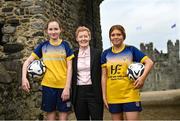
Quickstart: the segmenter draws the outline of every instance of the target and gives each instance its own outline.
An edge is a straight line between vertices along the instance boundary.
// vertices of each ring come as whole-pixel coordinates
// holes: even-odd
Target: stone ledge
[[[175,90],[159,91],[143,92],[142,91],[141,96],[142,104],[146,106],[150,106],[154,105],[156,106],[160,105],[158,106],[171,105],[180,105],[180,89],[175,89]]]

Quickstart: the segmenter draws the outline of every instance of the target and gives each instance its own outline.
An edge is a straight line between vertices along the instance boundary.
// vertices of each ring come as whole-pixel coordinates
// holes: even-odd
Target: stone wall
[[[179,116],[180,108],[180,102],[177,100],[180,100],[180,89],[176,89],[174,90],[162,91],[158,91],[142,92],[141,97],[142,95],[142,102],[143,110],[141,114],[141,119],[146,120],[180,120],[180,114]]]
[[[91,29],[92,33],[92,39],[91,44],[93,47],[102,49],[101,32],[99,10],[99,5],[102,0],[0,0],[0,77],[0,120],[29,119],[35,120],[36,119],[43,119],[43,114],[40,109],[41,99],[41,88],[39,82],[34,80],[30,80],[31,86],[31,93],[27,94],[21,91],[21,72],[22,64],[24,61],[30,54],[36,45],[41,42],[46,38],[46,34],[44,32],[44,28],[45,24],[50,18],[54,18],[58,19],[61,23],[63,30],[62,37],[71,43],[73,47],[77,47],[76,41],[74,36],[75,30],[79,25],[86,25]]]
[[[159,91],[155,91],[143,92],[141,93],[142,101],[142,105],[143,109],[141,113],[140,114],[140,119],[143,120],[180,120],[180,114],[179,116],[180,108],[180,101],[179,103],[180,97],[180,89],[176,89],[178,90]],[[111,117],[109,112],[105,109],[104,112],[104,119],[107,120],[111,120]]]
[[[31,80],[31,92],[27,94],[21,91],[21,72],[22,64],[24,61],[30,54],[36,45],[41,42],[46,38],[46,34],[44,32],[44,26],[47,21],[51,18],[57,18],[61,23],[64,30],[62,37],[67,40],[71,43],[73,47],[77,47],[74,35],[75,29],[80,25],[84,25],[88,26],[91,30],[92,34],[92,39],[91,44],[93,47],[102,49],[101,33],[100,20],[99,6],[102,0],[0,0],[0,78],[0,120],[26,119],[30,119],[34,120],[43,118],[43,114],[40,109],[41,99],[41,89],[39,81]],[[155,68],[150,74],[145,84],[144,91],[151,90],[163,90],[176,88],[180,88],[180,77],[178,73],[177,75],[180,66],[179,61],[175,58],[178,54],[173,52],[180,51],[177,49],[178,43],[174,46],[170,41],[169,44],[168,53],[166,54],[159,53],[157,50],[153,50],[152,44],[146,46],[144,51],[154,59],[159,59],[155,61]]]
[[[167,53],[160,52],[155,48],[154,50],[153,45],[153,43],[146,44],[141,43],[140,47],[142,51],[152,58],[155,63],[153,69],[148,76],[148,77],[143,88],[143,91],[154,91],[174,89],[179,89],[180,87],[180,77],[179,72],[180,68],[179,45],[179,40],[176,40],[176,41],[174,44],[170,39],[167,43]]]
[[[64,31],[63,37],[69,41],[70,41],[74,48],[75,47],[77,46],[74,36],[75,29],[80,25],[84,25],[90,28],[90,29],[92,33],[92,39],[91,44],[93,47],[102,49],[101,34],[100,20],[99,5],[101,1],[99,0],[65,0],[45,0],[45,2],[44,4],[46,9],[44,10],[46,11],[45,14],[47,17],[47,18],[51,18],[52,16],[59,19],[62,24]]]
[[[29,55],[34,47],[38,42],[42,41],[44,35],[42,30],[44,25],[42,24],[45,20],[41,18],[44,11],[42,7],[41,8],[42,1],[23,1],[23,2],[19,0],[15,1],[7,0],[1,0],[0,9],[0,16],[1,32],[1,37],[0,46],[1,50],[0,55],[0,64],[1,68],[0,69],[2,73],[0,73],[1,78],[0,81],[0,102],[2,102],[0,108],[0,120],[7,119],[37,119],[41,114],[39,107],[40,107],[40,98],[39,98],[41,94],[38,88],[39,88],[37,82],[31,82],[31,86],[32,90],[30,94],[23,93],[20,87],[21,83],[21,69],[23,60]]]

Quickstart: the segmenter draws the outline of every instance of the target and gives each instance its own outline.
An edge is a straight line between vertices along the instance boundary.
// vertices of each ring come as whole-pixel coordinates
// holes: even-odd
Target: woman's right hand
[[[23,78],[22,81],[22,85],[21,85],[23,90],[27,92],[30,92],[30,86],[29,82],[27,78]]]

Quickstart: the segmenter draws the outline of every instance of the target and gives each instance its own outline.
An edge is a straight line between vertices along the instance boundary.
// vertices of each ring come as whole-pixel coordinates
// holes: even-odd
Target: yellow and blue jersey
[[[102,68],[105,67],[107,70],[107,86],[106,90],[107,96],[107,100],[109,104],[124,103],[139,101],[140,101],[140,97],[139,90],[134,88],[133,83],[133,81],[130,81],[127,75],[127,69],[129,65],[133,62],[139,62],[143,63],[143,62],[147,57],[146,55],[139,50],[133,46],[131,46],[123,45],[123,47],[119,52],[115,52],[112,46],[111,48],[110,48],[104,51],[102,54],[101,60]]]
[[[51,41],[47,41],[40,43],[31,55],[35,57],[35,59],[39,59],[42,58],[44,63],[46,66],[46,72],[42,80],[41,85],[54,88],[64,88],[66,83],[67,71],[67,60],[71,60],[74,56],[73,52],[70,48],[68,43],[65,41],[59,40],[59,42],[58,44],[54,44],[53,41],[49,40]]]

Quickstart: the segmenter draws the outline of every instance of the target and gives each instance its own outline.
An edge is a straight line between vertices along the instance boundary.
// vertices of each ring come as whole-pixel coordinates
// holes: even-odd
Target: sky
[[[180,41],[180,0],[105,0],[101,3],[100,8],[101,27],[102,31],[103,49],[108,49],[111,45],[111,44],[109,40],[109,30],[112,25],[119,24],[125,27],[127,37],[124,43],[129,45],[133,45],[138,48],[139,48],[140,43],[148,44],[153,41],[153,47],[160,51],[162,50],[165,54],[167,51],[167,41],[170,40],[175,44],[175,42],[178,38]]]

